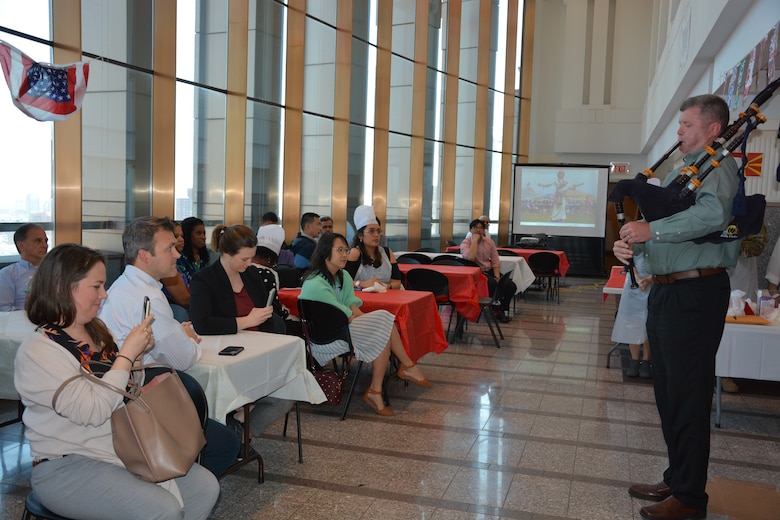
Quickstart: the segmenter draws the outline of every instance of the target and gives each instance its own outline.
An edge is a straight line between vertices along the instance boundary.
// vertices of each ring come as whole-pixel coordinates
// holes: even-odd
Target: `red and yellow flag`
[[[746,177],[757,176],[761,176],[763,163],[763,153],[755,152],[747,152],[747,157],[748,161],[745,168],[744,173]],[[732,155],[738,163],[742,160],[742,154],[739,152],[733,152]]]

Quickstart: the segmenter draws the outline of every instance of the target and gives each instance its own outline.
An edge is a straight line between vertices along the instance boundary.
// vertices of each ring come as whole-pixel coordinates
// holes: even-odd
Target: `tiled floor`
[[[611,370],[605,367],[616,303],[612,297],[603,304],[599,279],[568,279],[569,287],[561,290],[561,305],[545,301],[544,293],[531,291],[526,302],[519,301],[514,322],[502,326],[507,339],[496,350],[485,324],[470,324],[463,342],[451,345],[443,354],[424,357],[421,364],[434,385],[432,389],[406,388],[397,380],[391,383],[390,394],[396,418],[379,418],[356,395],[346,421],[339,422],[334,408],[301,406],[305,463],[298,465],[293,420],[291,436],[281,438],[281,421],[253,445],[265,457],[265,484],[257,485],[255,466],[222,478],[222,493],[212,517],[222,519],[541,519],[573,518],[590,520],[639,518],[638,509],[647,503],[629,497],[625,488],[633,481],[656,482],[665,466],[666,455],[650,385],[640,380],[624,380],[618,357],[613,358]],[[780,393],[776,384],[746,383],[747,392],[724,396],[723,429],[713,430],[710,476],[714,483],[709,520],[777,518],[780,475]],[[30,459],[26,446],[20,446],[22,428],[18,424],[0,428],[2,491],[0,518],[20,518],[24,496],[28,493]],[[754,495],[740,491],[747,487],[768,503],[763,514]],[[366,386],[361,380],[357,393]]]

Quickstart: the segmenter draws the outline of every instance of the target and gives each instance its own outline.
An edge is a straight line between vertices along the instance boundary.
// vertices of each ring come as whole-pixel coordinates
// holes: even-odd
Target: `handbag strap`
[[[133,401],[142,402],[139,397],[108,383],[97,377],[91,372],[86,369],[84,365],[100,365],[106,367],[112,366],[104,362],[88,361],[80,365],[80,373],[65,380],[58,388],[55,392],[52,398],[52,409],[59,414],[56,409],[56,403],[61,393],[68,384],[78,379],[84,378],[89,380],[94,383],[109,389]],[[162,367],[170,369],[171,372],[176,372],[170,364],[163,362],[154,362],[136,367],[131,371],[138,371],[154,367]]]

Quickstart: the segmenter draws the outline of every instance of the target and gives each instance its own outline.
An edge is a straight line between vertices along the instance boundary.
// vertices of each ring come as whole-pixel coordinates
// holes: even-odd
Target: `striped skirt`
[[[349,325],[350,333],[357,360],[371,362],[379,356],[385,348],[390,338],[395,318],[393,314],[385,310],[376,310],[362,315],[354,319]],[[312,355],[321,366],[325,366],[331,359],[349,351],[349,345],[341,339],[327,344],[312,344]]]

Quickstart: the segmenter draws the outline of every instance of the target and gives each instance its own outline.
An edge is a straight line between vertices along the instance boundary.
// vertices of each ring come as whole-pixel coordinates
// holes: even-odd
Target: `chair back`
[[[469,260],[465,258],[457,258],[457,260],[461,265],[465,266],[476,267],[480,268],[479,264],[471,260]]]
[[[427,291],[433,293],[437,303],[449,303],[449,297],[448,280],[445,275],[436,271],[429,269],[420,268],[418,269],[412,269],[406,273],[406,288],[410,290],[423,291]]]
[[[398,263],[407,263],[430,264],[432,261],[430,257],[424,254],[412,252],[410,253],[406,253],[399,255],[396,259]],[[409,260],[411,260],[417,261],[415,262]],[[401,260],[404,259],[404,261]]]
[[[301,271],[297,267],[281,264],[274,267],[274,269],[279,275],[280,288],[296,288],[301,286]]]
[[[537,277],[552,276],[560,276],[559,266],[560,259],[555,253],[543,251],[533,253],[533,254],[528,257],[528,265]]]
[[[459,244],[452,240],[447,240],[446,242],[447,246],[458,246]]]
[[[432,262],[431,261],[432,265],[441,265],[460,266],[462,265],[457,257],[452,255],[443,254],[434,258]]]
[[[414,252],[430,252],[428,253],[438,252],[437,250],[431,247],[422,247],[414,250],[416,251]]]
[[[501,298],[505,291],[506,286],[511,280],[512,272],[510,271],[501,275],[496,285],[495,289],[491,298],[491,305],[495,305],[497,306],[501,304]]]
[[[516,252],[512,250],[506,249],[497,249],[498,255],[501,256],[513,256],[515,257],[520,255]]]
[[[406,255],[401,255],[396,258],[397,263],[400,264],[409,264],[420,265],[420,261],[418,259],[410,257]]]
[[[351,339],[348,326],[348,319],[345,313],[338,308],[327,303],[299,298],[297,303],[307,345],[311,343],[320,344],[327,344],[340,339],[345,341],[351,345]]]

